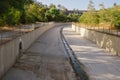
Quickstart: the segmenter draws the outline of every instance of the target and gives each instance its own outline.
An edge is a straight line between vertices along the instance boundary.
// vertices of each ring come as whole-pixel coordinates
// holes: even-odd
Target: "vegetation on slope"
[[[91,26],[97,26],[95,25],[100,26],[100,25],[104,26],[108,26],[112,28],[115,28],[120,29],[120,5],[114,4],[114,6],[110,8],[106,9],[105,10],[104,4],[102,4],[98,5],[102,8],[100,10],[96,11],[94,7],[94,2],[93,4],[92,0],[90,0],[88,7],[88,12],[85,12],[79,19],[80,23],[81,23]]]
[[[14,25],[25,24],[37,22],[45,22],[52,21],[63,22],[67,22],[78,21],[78,17],[81,15],[77,14],[67,14],[67,9],[64,7],[60,5],[56,6],[52,4],[50,6],[44,5],[42,3],[34,1],[35,0],[0,0],[0,26],[2,26],[9,25],[7,26]]]

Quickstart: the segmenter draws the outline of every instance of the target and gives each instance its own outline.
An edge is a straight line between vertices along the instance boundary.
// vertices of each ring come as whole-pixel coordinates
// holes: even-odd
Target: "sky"
[[[83,10],[87,10],[88,4],[89,4],[89,0],[36,0],[38,1],[44,3],[42,4],[47,4],[49,6],[52,2],[52,4],[59,5],[60,4],[64,6],[68,9],[70,10],[75,9]],[[98,11],[99,7],[99,4],[104,3],[106,9],[107,8],[112,7],[114,3],[116,3],[120,5],[120,0],[93,0],[95,7]]]

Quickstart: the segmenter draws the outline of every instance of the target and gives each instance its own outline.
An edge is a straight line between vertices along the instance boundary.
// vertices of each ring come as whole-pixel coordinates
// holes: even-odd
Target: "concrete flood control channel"
[[[24,52],[22,56],[18,59],[16,64],[9,70],[3,78],[2,80],[76,80],[75,71],[78,78],[79,79],[80,78],[84,80],[88,78],[87,77],[85,74],[84,78],[80,73],[84,73],[84,68],[89,76],[90,80],[120,80],[120,58],[116,56],[114,56],[102,49],[97,46],[88,40],[85,39],[80,35],[72,30],[72,27],[69,25],[68,24],[69,28],[65,25],[64,26],[52,28],[52,29],[46,32],[35,41],[35,43],[30,46],[29,49]],[[18,43],[18,38],[11,43],[8,44],[11,46],[11,47],[8,47],[8,49],[3,50],[3,48],[0,49],[3,51],[8,51],[7,52],[7,55],[6,52],[3,52],[4,54],[5,55],[0,58],[1,59],[3,59],[4,63],[10,63],[14,57],[12,57],[14,51],[10,53],[10,52],[13,48],[11,48],[13,46],[15,50],[15,51],[17,51],[17,47],[18,48],[16,44],[13,45],[14,42]],[[66,39],[66,41],[62,39],[61,38],[60,31],[62,27],[64,27],[65,26],[67,27],[63,29],[63,33]],[[85,65],[85,69],[84,67],[84,66],[80,64],[83,63]],[[77,58],[78,59],[81,63],[77,62]],[[67,41],[69,44],[69,45],[65,42]],[[66,50],[65,50],[64,46],[66,46]],[[40,30],[38,34],[42,31]],[[63,46],[63,42],[65,43]],[[16,52],[14,53],[16,54],[18,52]],[[0,63],[0,67],[1,69],[1,65]],[[116,40],[116,39],[117,38],[113,39]],[[118,47],[117,47],[118,49],[120,48]],[[68,55],[67,52],[68,52],[69,52]],[[2,60],[0,60],[1,63]],[[6,50],[11,50],[9,51]],[[74,55],[73,53],[74,50]],[[69,57],[68,56],[70,53]],[[72,68],[71,66],[72,63]],[[1,57],[1,53],[0,55]],[[69,58],[70,56],[70,60]],[[71,61],[71,65],[70,63]],[[74,67],[74,71],[73,69]]]
[[[49,30],[42,35],[27,49],[17,61],[15,65],[10,69],[2,79],[3,80],[77,80],[75,74],[74,70],[72,68],[70,63],[69,62],[69,58],[64,47],[63,43],[61,39],[60,31],[62,26],[57,26]]]

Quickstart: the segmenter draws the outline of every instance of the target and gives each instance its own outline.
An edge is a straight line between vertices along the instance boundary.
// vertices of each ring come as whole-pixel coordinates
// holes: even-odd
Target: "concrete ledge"
[[[89,40],[90,40],[98,45],[98,46],[103,48],[112,53],[110,54],[112,55],[116,55],[120,56],[120,48],[119,50],[120,46],[120,42],[118,41],[120,41],[120,37],[112,35],[99,32],[87,29],[73,25],[72,24],[72,29],[78,33],[80,33],[82,37],[84,37]]]

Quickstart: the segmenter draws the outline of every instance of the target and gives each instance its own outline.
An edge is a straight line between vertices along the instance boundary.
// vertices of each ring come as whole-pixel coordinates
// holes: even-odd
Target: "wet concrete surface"
[[[51,29],[46,32],[41,36],[31,45],[29,49],[24,52],[17,61],[15,65],[9,70],[3,78],[2,80],[76,80],[76,77],[74,71],[71,66],[70,61],[69,63],[69,58],[67,54],[61,39],[60,33],[60,29],[64,26],[58,26],[60,27],[55,27]]]

